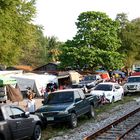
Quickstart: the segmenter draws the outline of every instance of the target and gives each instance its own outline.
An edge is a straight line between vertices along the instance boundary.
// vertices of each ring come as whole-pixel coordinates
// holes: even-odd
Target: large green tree
[[[98,66],[102,66],[106,68],[107,69],[112,69],[119,68],[123,65],[122,61],[123,57],[118,51],[121,45],[121,41],[118,37],[119,22],[115,21],[108,17],[105,13],[92,11],[90,12],[84,12],[79,15],[76,25],[77,25],[77,33],[73,39],[74,40],[69,40],[67,41],[62,49],[62,54],[60,55],[60,59],[64,67],[68,66],[79,68],[81,69],[85,67],[89,69],[92,69]]]
[[[26,59],[28,55],[30,55],[34,53],[38,54],[38,46],[37,41],[39,37],[37,34],[38,27],[32,24],[32,20],[35,16],[36,10],[35,4],[35,0],[0,0],[0,47],[0,63],[6,65],[10,65],[19,63],[19,61],[23,62],[27,62],[28,65],[30,63],[29,60],[30,59]],[[25,57],[25,61],[24,59]]]

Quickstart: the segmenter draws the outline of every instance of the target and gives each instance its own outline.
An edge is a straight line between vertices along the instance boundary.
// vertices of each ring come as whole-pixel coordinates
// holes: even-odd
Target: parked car
[[[103,82],[105,83],[101,83],[96,86],[91,92],[91,93],[94,97],[95,95],[101,97],[103,97],[104,96],[110,103],[113,102],[120,100],[121,100],[124,94],[124,92],[123,87],[118,84],[119,83],[107,82]]]
[[[90,92],[92,89],[93,88],[98,84],[102,82],[103,82],[103,80],[100,75],[96,74],[97,75],[87,75],[83,78],[84,79],[80,81],[77,85],[78,88],[79,87],[84,87],[82,88],[86,87],[87,88],[87,92]],[[76,86],[76,83],[75,85],[72,87]]]
[[[45,124],[50,124],[54,123],[67,122],[71,128],[77,127],[77,118],[85,114],[89,117],[94,117],[94,108],[98,103],[98,98],[94,97],[90,94],[85,95],[81,89],[63,89],[65,90],[60,90],[53,92],[49,94],[47,99],[43,101],[43,106],[38,109],[37,108],[36,114],[39,115],[42,120]]]
[[[11,105],[1,104],[0,107],[0,140],[16,140],[27,139],[31,138],[33,140],[41,140],[41,129],[42,123],[41,121],[37,115],[32,115],[27,112],[24,111],[20,108],[16,106]]]
[[[124,94],[127,95],[129,93],[133,93],[140,92],[140,75],[136,76],[132,76],[128,77],[127,81],[124,85],[123,87],[124,89]]]

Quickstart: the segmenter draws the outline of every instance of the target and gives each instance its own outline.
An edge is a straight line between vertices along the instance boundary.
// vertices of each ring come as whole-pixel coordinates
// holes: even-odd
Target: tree
[[[119,14],[117,14],[116,21],[117,19],[120,23],[120,29],[118,34],[120,38],[122,43],[120,48],[119,51],[120,52],[125,54],[125,66],[129,68],[133,66],[132,65],[136,60],[140,59],[139,55],[140,51],[140,43],[139,39],[140,33],[140,19],[138,18],[131,21],[130,22],[127,18],[127,15],[123,13]]]
[[[54,62],[59,61],[59,58],[58,57],[60,53],[60,48],[63,43],[58,41],[57,37],[53,36],[47,38],[47,42],[46,47],[48,51],[48,60]]]
[[[116,19],[114,19],[120,23],[120,28],[123,29],[126,27],[127,23],[129,23],[128,17],[126,13],[119,13],[116,15]]]
[[[80,14],[78,18],[78,22],[76,23],[78,31],[73,40],[68,40],[65,44],[65,45],[62,49],[62,54],[60,55],[60,59],[62,63],[62,65],[66,67],[66,66],[71,65],[73,68],[74,66],[81,69],[85,67],[85,66],[89,68],[87,69],[92,69],[98,66],[99,65],[107,67],[105,68],[107,69],[112,68],[116,68],[117,65],[119,69],[122,65],[122,62],[123,56],[116,51],[119,49],[121,45],[121,41],[119,40],[118,35],[119,23],[116,21],[114,21],[110,18],[104,13],[100,12],[96,12],[92,11],[93,12],[84,12]],[[116,54],[114,55],[118,57],[115,57],[111,54]],[[107,61],[109,62],[107,64],[106,60]]]
[[[26,50],[29,54],[27,55],[30,55],[31,50],[35,49],[35,46],[37,49],[36,43],[37,39],[36,32],[36,26],[31,23],[32,20],[35,15],[36,11],[35,4],[35,0],[9,0],[3,1],[5,0],[0,0],[0,46],[0,63],[6,65],[10,65],[19,63],[19,61],[27,56],[26,54]]]
[[[27,65],[33,65],[31,66],[35,67],[39,66],[47,62],[47,52],[45,44],[46,46],[46,40],[44,36],[42,31],[42,27],[36,26],[34,25],[35,30],[34,31],[34,39],[31,38],[30,42],[31,41],[28,45],[28,43],[23,46],[25,47],[21,50],[23,51],[22,55],[23,53],[22,57],[20,57],[19,63]]]

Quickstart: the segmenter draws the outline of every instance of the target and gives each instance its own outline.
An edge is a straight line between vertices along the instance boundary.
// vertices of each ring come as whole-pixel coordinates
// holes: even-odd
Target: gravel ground
[[[109,124],[115,120],[116,120],[122,116],[128,113],[134,109],[134,108],[138,108],[140,106],[140,102],[138,99],[137,101],[133,101],[122,105],[117,106],[108,112],[102,113],[100,116],[99,114],[95,120],[93,120],[93,119],[88,122],[87,122],[84,124],[72,130],[71,130],[68,132],[64,134],[63,132],[60,132],[60,134],[57,134],[61,136],[54,137],[48,140],[83,140],[84,138],[85,137],[94,132],[95,132],[101,128]]]

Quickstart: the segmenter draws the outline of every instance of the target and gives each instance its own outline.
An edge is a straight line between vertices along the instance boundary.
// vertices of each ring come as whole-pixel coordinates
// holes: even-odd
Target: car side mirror
[[[24,117],[28,118],[30,116],[30,112],[25,112],[24,115]]]
[[[43,99],[42,104],[44,104],[44,100]]]
[[[14,115],[10,115],[11,118],[14,119],[15,119],[15,116]]]

